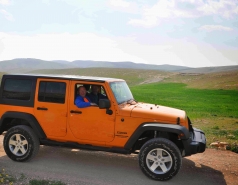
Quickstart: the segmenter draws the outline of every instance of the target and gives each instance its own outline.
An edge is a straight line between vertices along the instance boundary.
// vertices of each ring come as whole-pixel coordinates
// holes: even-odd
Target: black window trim
[[[2,80],[1,86],[0,89],[0,104],[9,105],[17,106],[30,107],[34,107],[34,103],[35,93],[37,77],[31,76],[15,76],[7,75],[3,75]],[[5,85],[5,83],[7,79],[25,80],[31,80],[32,82],[31,90],[30,95],[30,100],[26,100],[10,99],[3,98],[3,92]]]
[[[28,93],[28,94],[27,98],[29,99],[20,99],[19,95],[18,98],[11,98],[3,97],[3,99],[9,99],[16,100],[29,101],[31,97],[30,98],[31,94],[32,80],[26,79],[11,79],[7,78],[9,79],[5,79],[3,90],[3,95],[5,92],[6,90],[7,92],[6,87],[7,82],[6,84],[6,82],[11,80],[16,82],[16,81],[20,82],[18,81],[29,81],[30,83],[30,90],[27,92],[24,92],[27,93]],[[15,93],[17,94],[21,93],[25,93],[23,92],[19,91],[14,91],[16,92],[12,91],[10,91]]]
[[[36,97],[38,102],[50,103],[57,104],[66,104],[66,100],[67,88],[67,83],[66,82],[58,81],[52,81],[41,79],[39,82],[39,87],[40,87],[40,83],[42,82],[46,82],[46,84],[49,83],[64,83],[65,85],[65,93],[64,102],[63,103],[57,102],[44,101],[40,101],[39,98],[39,92],[40,88],[39,88],[38,89],[38,96]],[[45,84],[44,93],[45,94],[46,89],[46,85]],[[44,96],[45,98],[45,95]]]

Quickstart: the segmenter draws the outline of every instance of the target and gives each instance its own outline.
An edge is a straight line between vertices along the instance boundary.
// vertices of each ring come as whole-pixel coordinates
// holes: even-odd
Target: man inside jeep
[[[96,103],[97,105],[99,104],[99,100],[102,99],[107,99],[107,97],[100,92],[101,88],[99,85],[92,85],[91,88],[91,93],[87,96],[90,98],[91,102]]]
[[[78,94],[75,100],[75,105],[79,108],[83,108],[88,107],[92,105],[97,105],[91,101],[89,97],[86,96],[86,94],[87,92],[85,87],[84,86],[80,86],[78,89]]]

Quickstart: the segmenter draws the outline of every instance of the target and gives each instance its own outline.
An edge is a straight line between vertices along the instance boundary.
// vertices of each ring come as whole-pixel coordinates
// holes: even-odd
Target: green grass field
[[[134,97],[140,101],[169,106],[185,110],[192,119],[214,117],[214,116],[225,117],[231,117],[238,118],[238,105],[234,102],[238,102],[238,91],[234,90],[215,90],[197,89],[187,88],[186,84],[176,83],[155,83],[153,84],[148,84],[131,87]]]
[[[180,109],[185,110],[187,114],[190,118],[194,126],[201,129],[205,131],[208,143],[209,144],[215,141],[224,141],[228,142],[232,145],[238,144],[238,103],[238,90],[222,90],[200,89],[188,88],[186,84],[176,83],[156,83],[152,84],[147,84],[136,86],[130,87],[134,97],[137,101],[146,102],[161,105],[168,106]]]

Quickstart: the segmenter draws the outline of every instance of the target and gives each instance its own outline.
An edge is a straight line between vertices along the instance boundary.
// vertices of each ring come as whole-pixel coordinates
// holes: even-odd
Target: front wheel
[[[178,148],[174,143],[167,139],[163,138],[155,138],[146,142],[142,147],[139,154],[139,165],[143,173],[149,177],[155,180],[163,181],[171,179],[171,178],[177,174],[181,167],[182,163],[182,159],[181,154]]]
[[[36,136],[34,132],[30,127],[24,125],[20,125],[18,126],[12,127],[12,128],[8,130],[4,138],[3,145],[4,145],[4,149],[9,158],[13,159],[12,160],[21,162],[30,160],[32,158],[36,155],[39,149],[39,140]]]

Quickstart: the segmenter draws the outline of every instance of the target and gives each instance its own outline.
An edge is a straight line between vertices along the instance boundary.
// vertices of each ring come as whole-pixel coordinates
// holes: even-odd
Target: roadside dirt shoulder
[[[193,161],[194,162],[196,167],[201,168],[203,167],[201,166],[206,166],[221,172],[222,173],[227,184],[233,185],[237,185],[238,183],[238,154],[235,153],[230,151],[213,149],[205,149],[207,150],[203,153],[197,154],[186,158]]]

